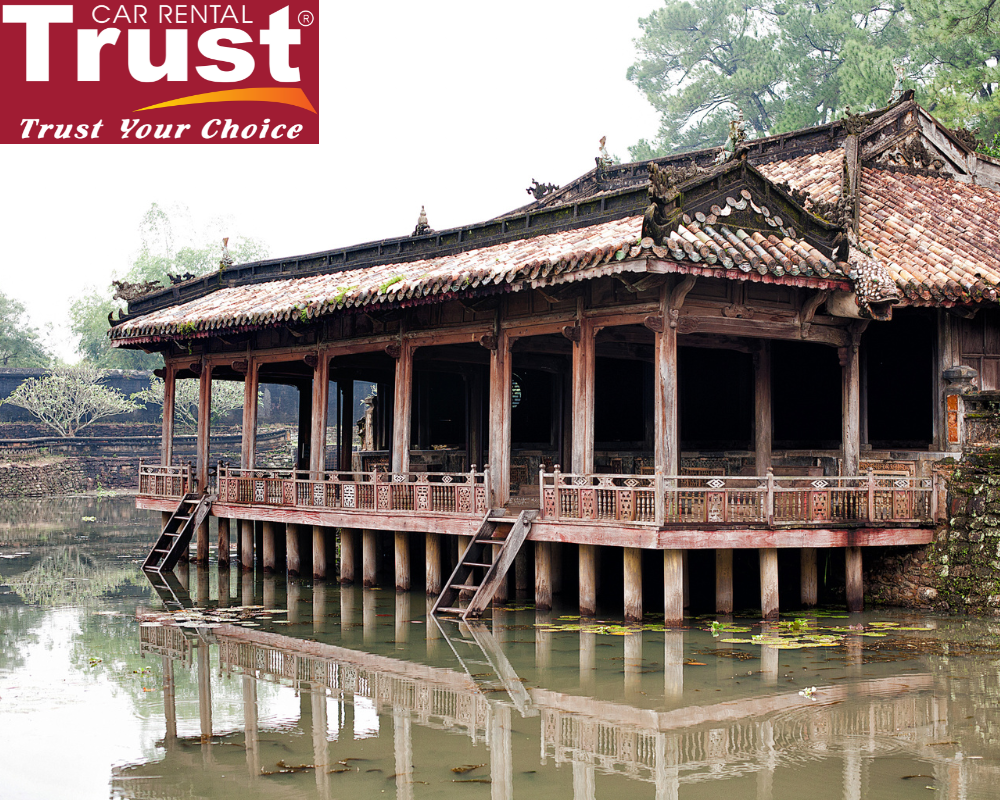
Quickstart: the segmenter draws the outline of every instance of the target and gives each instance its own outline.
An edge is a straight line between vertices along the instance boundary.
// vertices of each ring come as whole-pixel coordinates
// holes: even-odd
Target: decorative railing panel
[[[777,477],[772,474],[758,477],[573,474],[540,471],[541,519],[623,522],[637,524],[719,526],[750,525],[776,526],[877,525],[930,522],[934,507],[934,486],[931,478],[868,475],[853,477]]]
[[[192,465],[173,465],[145,464],[140,461],[138,495],[144,497],[174,499],[180,500],[185,494],[196,491],[196,483],[194,477],[194,470]]]
[[[374,470],[370,472],[356,472],[258,469],[246,470],[220,465],[218,472],[219,503],[297,508],[318,508],[365,512],[392,511],[412,511],[482,517],[490,509],[489,471],[460,473],[391,473]]]

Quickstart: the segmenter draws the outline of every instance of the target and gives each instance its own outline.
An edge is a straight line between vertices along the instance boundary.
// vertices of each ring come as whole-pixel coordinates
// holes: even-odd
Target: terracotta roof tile
[[[755,165],[765,176],[776,183],[787,183],[796,189],[808,192],[810,196],[819,201],[830,202],[837,200],[841,193],[844,150],[838,147],[830,150],[804,155],[787,160]]]

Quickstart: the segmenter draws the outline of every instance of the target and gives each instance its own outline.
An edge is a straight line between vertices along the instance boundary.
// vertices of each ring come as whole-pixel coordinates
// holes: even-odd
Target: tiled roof
[[[970,302],[996,299],[1000,280],[1000,238],[997,233],[1000,216],[1000,192],[943,178],[889,171],[865,167],[862,176],[860,239],[868,243],[911,303]]]
[[[839,147],[829,150],[800,156],[782,161],[775,161],[755,165],[763,174],[776,183],[787,183],[796,189],[808,192],[810,196],[816,200],[826,202],[836,201],[841,193],[844,150]]]

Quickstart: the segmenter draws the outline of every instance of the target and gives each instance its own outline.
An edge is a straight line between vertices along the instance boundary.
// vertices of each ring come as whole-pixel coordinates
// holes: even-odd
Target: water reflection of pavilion
[[[490,675],[427,665],[339,646],[228,625],[211,629],[141,628],[142,652],[163,656],[167,758],[193,758],[190,746],[178,757],[173,668],[198,665],[202,763],[210,757],[213,741],[209,647],[218,647],[220,672],[242,675],[247,772],[250,782],[258,781],[262,767],[257,716],[257,681],[273,681],[296,687],[302,700],[302,717],[312,741],[311,763],[324,768],[344,757],[327,738],[327,698],[333,697],[348,706],[369,705],[378,715],[391,716],[397,798],[413,798],[413,726],[463,733],[488,747],[492,797],[513,798],[514,773],[513,726],[521,733],[537,726],[542,761],[571,764],[573,797],[594,799],[596,774],[612,773],[655,784],[657,798],[678,798],[682,785],[756,774],[758,798],[770,798],[776,768],[833,757],[842,759],[842,798],[862,798],[862,759],[892,737],[908,759],[923,747],[948,738],[948,717],[931,691],[934,678],[928,673],[852,682],[823,689],[817,702],[764,684],[761,693],[749,698],[659,710],[539,688],[525,688],[486,626],[462,627],[464,641],[482,648],[483,661],[494,668]],[[144,765],[119,771],[114,787],[126,796],[157,796],[154,779],[143,780]],[[960,786],[962,765],[944,762],[935,769],[938,788]],[[325,769],[315,769],[319,797],[330,797],[330,777]],[[678,693],[667,681],[666,695]],[[147,765],[158,776],[162,765]],[[535,658],[546,659],[543,646]]]

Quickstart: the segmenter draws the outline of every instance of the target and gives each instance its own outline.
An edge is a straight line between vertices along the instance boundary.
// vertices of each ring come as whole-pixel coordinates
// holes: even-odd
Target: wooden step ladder
[[[142,569],[147,572],[162,572],[171,570],[180,559],[197,529],[206,518],[216,495],[188,493],[184,495],[177,507],[163,528],[154,546],[142,565]]]
[[[503,516],[503,510],[491,510],[467,547],[432,609],[433,614],[453,614],[467,620],[471,617],[479,617],[490,603],[526,538],[531,525],[538,514],[538,510],[523,510],[516,518]],[[472,594],[468,604],[464,609],[457,604],[462,594]],[[494,560],[492,551],[493,545],[502,545]]]

